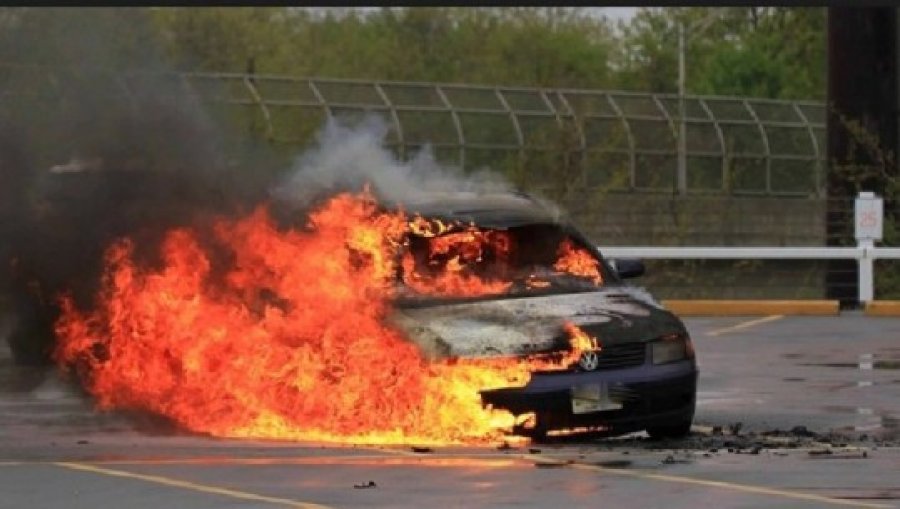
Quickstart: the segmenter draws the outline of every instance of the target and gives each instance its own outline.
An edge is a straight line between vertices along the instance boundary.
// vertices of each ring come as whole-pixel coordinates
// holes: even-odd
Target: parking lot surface
[[[53,370],[15,367],[4,350],[0,355],[0,508],[193,507],[549,507],[735,507],[900,507],[900,330],[900,320],[847,312],[835,317],[726,317],[685,319],[696,345],[700,372],[697,415],[692,435],[685,440],[654,442],[639,434],[609,439],[587,436],[568,437],[543,444],[437,448],[336,446],[327,444],[215,439],[169,429],[149,417],[94,412],[90,400]]]

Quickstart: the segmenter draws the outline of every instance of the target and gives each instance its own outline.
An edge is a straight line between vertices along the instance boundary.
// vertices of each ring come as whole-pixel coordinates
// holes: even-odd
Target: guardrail
[[[883,246],[876,247],[874,242],[883,240],[885,217],[883,199],[872,192],[860,191],[854,202],[853,215],[853,235],[856,240],[856,246],[840,247],[836,246],[754,247],[723,247],[719,246],[699,247],[617,247],[613,246],[601,248],[604,255],[612,259],[619,258],[637,258],[683,260],[856,260],[858,267],[856,271],[857,287],[857,302],[864,307],[874,300],[875,283],[874,278],[875,261],[884,259],[895,260],[900,259],[900,248]]]
[[[631,247],[599,247],[606,258],[685,259],[721,259],[734,260],[757,259],[784,259],[819,260],[852,259],[857,261],[859,269],[858,274],[858,300],[862,306],[874,300],[874,260],[879,259],[900,259],[900,248],[890,247],[876,247],[863,243],[855,247],[653,247],[649,246]]]

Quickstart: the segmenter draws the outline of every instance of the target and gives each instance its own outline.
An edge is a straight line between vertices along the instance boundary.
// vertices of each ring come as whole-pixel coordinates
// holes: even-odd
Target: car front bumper
[[[692,359],[661,365],[645,364],[631,368],[588,372],[535,373],[527,385],[520,388],[504,388],[481,391],[483,404],[508,410],[516,415],[536,413],[538,426],[543,430],[585,427],[601,427],[610,434],[620,434],[655,427],[676,425],[692,419],[695,407],[697,374],[696,365]],[[605,402],[598,411],[577,407],[573,404],[573,397],[583,393],[584,388],[599,389]]]

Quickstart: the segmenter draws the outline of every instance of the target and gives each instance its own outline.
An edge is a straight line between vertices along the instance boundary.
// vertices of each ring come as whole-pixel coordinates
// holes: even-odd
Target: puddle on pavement
[[[847,389],[858,388],[880,387],[896,385],[900,384],[900,380],[858,380],[856,381],[849,381],[836,383],[827,385],[826,388],[829,391],[839,391]]]
[[[861,366],[859,363],[842,363],[838,362],[832,363],[800,363],[796,365],[803,366],[828,367],[843,368],[873,369],[880,370],[900,370],[900,361],[894,360],[887,361],[875,361],[871,363],[871,367],[866,368]]]
[[[858,356],[857,362],[801,362],[796,364],[797,366],[812,367],[824,367],[856,369],[862,372],[877,370],[900,370],[900,359],[896,358],[896,354],[891,353],[889,358],[885,359],[879,354],[865,353]],[[900,380],[894,379],[892,380],[861,380],[839,384],[831,389],[837,390],[852,387],[868,387],[900,384]],[[783,377],[782,382],[801,382],[808,381],[806,377]],[[790,353],[782,356],[791,359],[799,359],[804,358],[804,354]]]
[[[862,353],[857,356],[856,362],[839,361],[805,362],[795,362],[796,366],[836,368],[858,371],[852,378],[864,378],[861,380],[850,380],[829,385],[828,391],[838,391],[843,389],[894,386],[900,384],[900,379],[875,380],[874,371],[883,371],[900,370],[900,356],[897,348],[883,348],[875,353]],[[825,405],[819,408],[825,412],[857,415],[862,422],[842,429],[862,433],[883,434],[890,438],[900,434],[900,419],[880,409],[858,406]],[[781,357],[795,361],[812,358],[818,361],[821,356],[798,353],[786,353]],[[782,382],[807,382],[807,377],[783,377]]]
[[[881,349],[884,350],[892,350],[888,353],[867,353],[859,354],[856,362],[849,362],[845,361],[837,362],[800,362],[796,364],[799,366],[826,367],[859,369],[864,371],[869,370],[900,370],[900,356],[891,349]],[[782,355],[783,358],[795,360],[800,359],[805,359],[807,355],[796,353],[788,353]]]
[[[900,418],[894,416],[889,413],[866,407],[861,407],[838,405],[827,405],[820,408],[827,412],[846,414],[855,414],[862,417],[866,417],[870,418],[869,422],[853,426],[848,428],[856,432],[873,432],[884,431],[889,437],[894,436],[900,433]]]

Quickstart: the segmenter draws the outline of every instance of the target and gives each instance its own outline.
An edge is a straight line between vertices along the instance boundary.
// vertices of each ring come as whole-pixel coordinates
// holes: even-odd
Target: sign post
[[[883,235],[883,200],[872,192],[860,192],[855,201],[855,236],[858,248],[862,251],[859,261],[859,271],[858,300],[862,305],[874,299],[874,261],[871,255],[875,240],[881,240]]]

